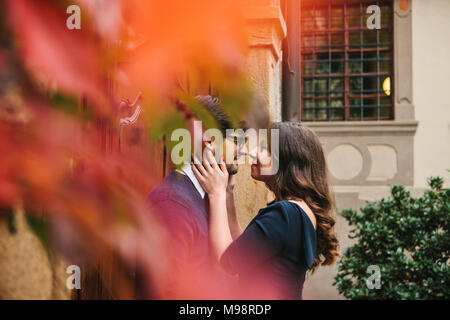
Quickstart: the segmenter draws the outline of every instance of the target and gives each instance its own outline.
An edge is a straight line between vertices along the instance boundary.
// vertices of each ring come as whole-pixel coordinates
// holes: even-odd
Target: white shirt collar
[[[185,163],[181,168],[181,170],[175,170],[180,173],[187,175],[201,196],[202,200],[203,199],[205,195],[205,191],[204,190],[200,184],[198,180],[195,176],[192,170],[191,164],[189,163]]]

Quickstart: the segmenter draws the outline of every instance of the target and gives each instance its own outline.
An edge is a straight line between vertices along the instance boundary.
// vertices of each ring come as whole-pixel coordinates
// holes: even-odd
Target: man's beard
[[[234,175],[238,173],[238,165],[236,164],[227,164],[226,167],[227,170],[229,175]]]

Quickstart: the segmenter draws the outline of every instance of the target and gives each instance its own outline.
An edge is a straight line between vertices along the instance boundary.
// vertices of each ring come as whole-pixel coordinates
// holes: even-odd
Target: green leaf
[[[31,230],[38,238],[41,242],[45,249],[48,249],[50,244],[50,225],[48,221],[47,221],[42,218],[35,216],[31,214],[27,214],[26,216],[26,220]]]
[[[0,208],[0,217],[3,216],[6,218],[6,222],[7,228],[10,234],[15,234],[17,231],[17,229],[15,225],[14,212],[12,208],[8,207],[6,208]]]

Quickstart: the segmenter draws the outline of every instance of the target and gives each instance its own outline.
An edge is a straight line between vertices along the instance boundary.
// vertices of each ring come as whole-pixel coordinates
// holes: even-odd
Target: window
[[[301,22],[301,120],[306,121],[341,121],[386,120],[393,119],[392,78],[393,44],[392,1],[334,1],[328,0],[328,4],[323,0],[320,5],[316,5],[311,2],[302,1]],[[369,30],[366,23],[371,14],[366,13],[368,5],[377,4],[381,10],[381,28]]]

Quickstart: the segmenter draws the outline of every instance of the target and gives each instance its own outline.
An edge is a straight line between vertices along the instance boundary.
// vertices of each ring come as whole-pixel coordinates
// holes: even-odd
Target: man
[[[167,252],[169,257],[169,267],[167,271],[167,286],[159,298],[168,299],[200,299],[225,298],[224,285],[231,280],[224,277],[211,262],[208,241],[208,201],[207,196],[193,173],[190,163],[186,163],[178,170],[173,171],[158,185],[148,195],[147,200],[152,213],[158,212],[168,233],[169,247]],[[245,144],[240,146],[236,137],[226,137],[226,129],[232,129],[231,120],[217,98],[208,95],[196,96],[197,101],[206,108],[215,119],[224,138],[223,143],[225,158],[234,160],[226,165],[231,178],[238,172],[238,159],[240,155],[246,153]],[[209,148],[214,152],[218,148],[223,148],[212,141],[190,134],[195,139],[201,139],[202,149]],[[229,215],[230,226],[238,224],[234,206]],[[193,128],[193,121],[199,120],[191,115],[187,119],[189,128]],[[230,183],[230,196],[232,193],[232,187],[234,183]],[[231,196],[229,201],[233,201]]]

